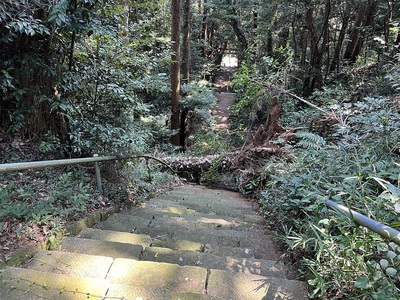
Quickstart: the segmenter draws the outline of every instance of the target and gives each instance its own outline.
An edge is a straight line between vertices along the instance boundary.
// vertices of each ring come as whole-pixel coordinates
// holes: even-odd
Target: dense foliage
[[[294,256],[301,256],[302,268],[311,278],[312,296],[319,298],[340,299],[360,295],[369,296],[375,299],[397,299],[398,291],[399,247],[385,240],[368,230],[359,226],[350,218],[338,212],[328,210],[324,201],[330,199],[343,204],[385,224],[395,227],[399,227],[399,181],[400,167],[398,163],[399,147],[399,136],[398,100],[366,98],[366,101],[354,103],[350,114],[349,105],[335,106],[333,112],[345,122],[338,124],[332,142],[327,142],[322,138],[312,133],[299,134],[302,140],[297,145],[304,149],[296,149],[290,160],[274,160],[267,164],[262,175],[269,180],[263,187],[261,202],[265,215],[269,217],[272,223],[278,219],[281,224],[280,233]]]
[[[399,246],[360,226],[351,218],[327,208],[325,201],[329,199],[335,201],[395,228],[399,229],[400,166],[398,162],[400,151],[399,112],[400,104],[396,91],[398,84],[397,69],[398,63],[391,60],[379,63],[372,69],[364,68],[358,76],[355,71],[361,67],[349,66],[342,72],[343,76],[362,77],[364,86],[373,87],[372,96],[359,95],[351,91],[355,86],[350,82],[338,82],[315,92],[306,100],[287,91],[285,86],[287,70],[293,69],[292,59],[282,63],[272,64],[267,56],[261,63],[255,64],[248,61],[243,62],[231,83],[240,96],[234,108],[235,118],[243,125],[255,128],[267,121],[268,106],[274,98],[280,100],[284,109],[281,120],[285,127],[295,128],[296,142],[287,144],[281,139],[266,141],[268,145],[283,145],[288,152],[285,156],[267,161],[261,172],[257,174],[242,187],[243,193],[258,192],[262,211],[288,250],[288,256],[295,261],[310,285],[310,297],[320,299],[398,299],[399,289],[398,271],[400,266]]]
[[[171,98],[170,67],[175,54],[171,49],[171,1],[91,0],[2,0],[0,4],[0,162],[27,161],[27,155],[18,155],[20,140],[28,140],[38,145],[37,159],[135,153],[175,154],[177,149],[169,143],[171,135],[179,136],[180,148],[194,155],[207,155],[249,147],[257,131],[271,121],[270,105],[279,105],[280,129],[292,133],[292,138],[278,136],[262,141],[261,146],[280,149],[282,156],[265,159],[253,170],[245,170],[237,177],[242,193],[257,195],[262,211],[288,250],[288,254],[310,285],[310,296],[319,299],[398,299],[400,258],[399,247],[359,226],[351,219],[326,207],[325,200],[331,199],[361,212],[385,224],[399,229],[400,200],[399,163],[400,148],[399,55],[399,2],[374,0],[363,1],[313,0],[296,1],[216,0],[182,1],[183,82],[180,86],[180,102],[175,121],[181,128],[171,131]],[[69,169],[59,173],[50,172],[0,175],[0,228],[20,221],[26,224],[12,227],[15,235],[30,235],[32,223],[52,229],[44,235],[52,236],[63,220],[76,218],[86,211],[119,203],[118,195],[151,191],[151,184],[172,180],[147,161],[124,161],[116,166],[120,174],[110,173],[105,195],[99,195],[93,190],[91,170]],[[237,101],[230,109],[232,127],[228,133],[211,132],[212,117],[210,111],[215,103],[211,83],[226,53],[234,56],[240,61],[230,86],[237,93]]]

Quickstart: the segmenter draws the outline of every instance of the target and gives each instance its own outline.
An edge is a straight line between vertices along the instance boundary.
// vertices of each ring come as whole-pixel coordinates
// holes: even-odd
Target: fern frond
[[[298,131],[295,135],[301,139],[297,144],[299,146],[303,147],[307,149],[313,149],[318,150],[322,148],[322,147],[326,145],[326,142],[324,138],[316,134],[306,131]]]

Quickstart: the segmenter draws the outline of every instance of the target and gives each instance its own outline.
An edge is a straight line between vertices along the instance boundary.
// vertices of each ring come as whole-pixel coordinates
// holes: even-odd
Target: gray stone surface
[[[102,230],[94,228],[85,228],[79,233],[78,237],[89,239],[94,239],[115,242],[119,242],[132,244],[137,245],[141,245],[145,247],[149,246],[152,242],[151,237],[147,235],[135,234],[124,232],[112,231]]]
[[[110,257],[89,255],[83,254],[62,252],[58,251],[39,251],[33,258],[32,260],[28,262],[26,266],[31,269],[46,272],[61,274],[72,276],[91,278],[98,278],[105,279],[109,269],[113,263],[113,259]]]
[[[205,293],[207,274],[207,270],[199,267],[185,266],[180,266],[175,264],[141,261],[137,261],[125,259],[116,259],[110,269],[106,279],[110,280],[112,283],[125,284],[137,286],[147,286],[165,288],[178,292],[184,292]]]
[[[65,237],[62,241],[62,250],[73,253],[78,253],[94,255],[100,255],[115,258],[125,258],[134,259],[138,260],[140,258],[143,248],[141,245],[134,245],[126,243],[96,240],[71,237]]]
[[[248,222],[227,216],[224,216],[212,214],[197,213],[191,214],[176,214],[160,211],[150,208],[149,209],[143,208],[136,209],[132,209],[121,214],[116,214],[109,218],[109,220],[131,220],[132,218],[148,219],[150,225],[157,222],[163,222],[167,224],[179,224],[187,227],[192,225],[198,227],[213,229],[232,229],[236,230],[265,232],[264,226],[253,222]]]
[[[210,270],[210,274],[209,278],[207,291],[209,295],[223,299],[230,300],[273,300],[277,299],[284,300],[302,300],[308,299],[307,294],[307,288],[305,283],[298,281],[287,280],[279,278],[259,276],[257,275],[231,272],[216,270]]]
[[[152,300],[223,300],[209,295],[196,293],[184,292],[176,292],[156,287],[149,287],[135,286],[120,284],[113,284],[107,294],[107,296],[111,298],[114,297],[118,299],[122,298],[126,299],[130,299],[137,300],[135,299]]]
[[[71,300],[87,300],[89,296],[100,296],[92,299],[100,299],[105,296],[110,284],[106,280],[100,279],[73,277],[62,274],[57,274],[28,269],[8,267],[4,272],[0,273],[0,300],[40,300],[44,299]]]
[[[185,240],[177,240],[170,238],[164,238],[166,237],[158,239],[154,239],[152,245],[154,247],[162,247],[171,249],[176,250],[183,250],[199,252],[203,252],[205,248],[205,245],[201,243]]]
[[[158,247],[149,247],[144,249],[143,255],[140,260],[172,263],[182,265],[197,266],[208,269],[218,269],[222,270],[267,276],[271,276],[285,278],[286,274],[286,269],[284,265],[275,261],[255,259],[249,254],[245,257],[234,257],[232,252],[229,252],[230,256],[221,255],[221,253],[214,254],[191,251],[178,251],[166,248]]]

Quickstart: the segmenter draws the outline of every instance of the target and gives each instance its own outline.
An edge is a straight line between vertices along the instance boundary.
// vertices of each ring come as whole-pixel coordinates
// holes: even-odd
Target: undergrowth
[[[282,242],[287,246],[289,258],[299,262],[298,266],[303,276],[309,281],[311,298],[320,299],[399,299],[400,285],[399,275],[400,267],[400,247],[365,228],[356,224],[352,218],[327,208],[325,201],[329,199],[360,212],[382,223],[400,229],[400,167],[399,161],[400,121],[398,117],[399,103],[395,100],[379,98],[368,98],[353,104],[337,105],[330,108],[339,121],[329,143],[321,137],[311,132],[301,132],[297,134],[301,141],[294,148],[290,148],[288,157],[271,159],[264,167],[261,177],[265,178],[260,196],[261,209],[272,227],[276,229]]]
[[[159,165],[143,159],[121,162],[119,166],[118,178],[107,178],[104,171],[102,180],[103,192],[99,193],[96,189],[96,182],[93,167],[73,166],[61,168],[50,168],[42,170],[7,173],[0,174],[0,265],[8,260],[11,253],[19,248],[44,242],[50,249],[56,241],[56,236],[60,233],[65,232],[67,223],[77,220],[97,211],[117,206],[138,204],[142,200],[151,196],[158,191],[170,185],[174,180],[173,176],[159,170]]]

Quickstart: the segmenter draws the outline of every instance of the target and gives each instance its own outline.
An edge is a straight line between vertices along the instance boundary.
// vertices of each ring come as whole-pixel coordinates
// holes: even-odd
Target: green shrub
[[[265,180],[260,202],[263,213],[269,218],[271,227],[279,224],[277,229],[283,242],[288,246],[288,254],[300,261],[300,270],[308,279],[311,289],[311,297],[321,299],[398,299],[400,281],[397,273],[400,267],[399,247],[365,228],[356,224],[352,219],[340,213],[327,209],[324,200],[331,199],[360,212],[376,220],[399,228],[400,166],[396,161],[399,157],[396,146],[400,139],[398,112],[399,104],[388,99],[380,99],[367,98],[363,101],[350,105],[336,106],[334,112],[340,121],[334,134],[335,138],[334,143],[328,143],[315,134],[303,132],[297,134],[301,139],[289,157],[272,159],[264,168],[263,174]]]

